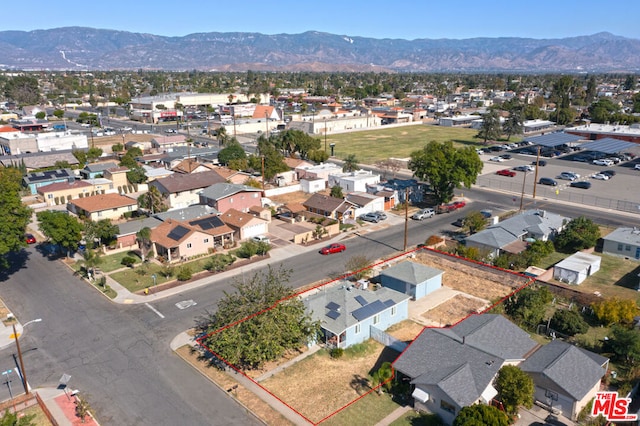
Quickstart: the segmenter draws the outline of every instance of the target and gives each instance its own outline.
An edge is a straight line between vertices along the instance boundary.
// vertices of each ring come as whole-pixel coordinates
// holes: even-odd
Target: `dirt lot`
[[[366,344],[367,350],[355,356],[346,355],[339,359],[332,359],[327,352],[322,350],[308,357],[273,377],[262,382],[263,386],[313,422],[319,421],[370,390],[371,386],[368,377],[370,371],[375,369],[385,361],[393,361],[398,356],[397,352],[386,349],[379,343],[369,340]]]
[[[467,297],[463,295],[456,295],[451,299],[424,313],[421,316],[432,323],[441,326],[445,326],[455,324],[469,315],[481,311],[487,307],[487,303],[475,298]]]

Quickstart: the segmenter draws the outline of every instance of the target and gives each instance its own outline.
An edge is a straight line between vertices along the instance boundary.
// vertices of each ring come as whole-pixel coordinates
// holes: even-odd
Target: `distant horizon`
[[[626,0],[610,0],[605,3],[594,0],[584,0],[579,4],[554,0],[539,0],[532,5],[512,0],[493,0],[486,5],[469,0],[460,0],[454,3],[416,2],[412,4],[399,4],[384,8],[365,0],[338,1],[327,0],[318,6],[291,0],[282,0],[276,3],[256,2],[234,2],[222,4],[213,4],[197,0],[184,0],[178,4],[165,0],[158,0],[151,4],[118,0],[95,4],[91,10],[74,4],[36,0],[30,6],[32,10],[26,11],[24,5],[18,2],[7,2],[2,8],[5,19],[3,31],[32,31],[71,27],[80,27],[156,35],[166,37],[181,37],[198,33],[258,33],[266,35],[297,34],[314,31],[352,37],[411,40],[422,39],[440,40],[445,39],[458,40],[478,38],[511,38],[558,39],[591,35],[603,32],[630,39],[640,40],[640,26],[636,23],[640,12],[640,3]]]
[[[614,37],[620,37],[632,40],[636,40],[640,41],[640,37],[629,37],[607,31],[602,31],[555,37],[514,36],[509,35],[495,36],[473,36],[461,38],[447,37],[433,38],[435,37],[423,37],[415,39],[402,38],[398,37],[379,37],[363,36],[355,34],[343,34],[311,29],[298,32],[289,32],[267,33],[256,31],[223,31],[213,30],[204,32],[200,31],[182,35],[166,35],[162,34],[119,29],[95,27],[80,25],[70,25],[47,28],[41,28],[29,30],[0,30],[0,32],[20,31],[25,32],[48,31],[52,30],[74,28],[80,28],[104,31],[112,31],[154,35],[153,36],[182,38],[197,34],[217,33],[224,34],[232,33],[259,34],[267,36],[284,35],[297,35],[312,32],[330,34],[338,36],[378,39],[390,39],[411,41],[416,40],[459,40],[480,39],[484,38],[491,39],[507,38],[522,39],[533,39],[537,40],[548,39],[563,39],[579,37],[588,37],[600,34],[608,34]]]

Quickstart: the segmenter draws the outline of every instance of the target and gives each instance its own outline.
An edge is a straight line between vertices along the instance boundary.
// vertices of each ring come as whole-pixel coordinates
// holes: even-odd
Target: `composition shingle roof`
[[[214,171],[207,171],[205,172],[190,174],[176,174],[166,177],[157,179],[150,183],[151,185],[158,186],[161,192],[172,193],[187,191],[204,188],[216,183],[222,183],[226,180]]]
[[[522,370],[534,375],[534,380],[538,386],[553,390],[570,396],[576,400],[580,400],[599,382],[606,372],[607,358],[601,356],[560,340],[554,340],[541,347],[519,366]]]
[[[237,193],[244,192],[262,192],[262,190],[257,188],[251,187],[246,185],[232,184],[223,182],[221,183],[215,183],[202,190],[200,193],[202,196],[212,200],[219,200]]]
[[[254,216],[250,214],[239,211],[235,209],[230,209],[220,215],[220,219],[226,224],[232,227],[237,228],[241,228],[245,226],[249,223],[254,220],[258,220],[262,221],[262,219],[259,219]]]
[[[108,193],[110,194],[102,194],[71,200],[70,203],[73,204],[83,210],[89,212],[95,212],[127,206],[133,205],[137,205],[137,201],[129,197],[118,194]]]
[[[59,182],[53,183],[39,187],[36,191],[40,194],[43,194],[47,192],[53,192],[72,189],[76,188],[80,188],[92,186],[92,184],[86,181],[80,180],[74,180],[71,182]]]
[[[419,284],[444,273],[444,271],[411,261],[405,261],[384,270],[379,274],[382,275],[398,279],[411,284]]]

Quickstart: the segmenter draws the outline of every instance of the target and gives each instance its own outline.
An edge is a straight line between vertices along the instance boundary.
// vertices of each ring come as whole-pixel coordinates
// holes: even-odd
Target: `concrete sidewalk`
[[[71,395],[71,390],[64,391],[58,388],[40,388],[34,390],[40,397],[56,422],[61,426],[77,426],[81,425],[98,426],[99,424],[90,414],[86,416],[83,422],[76,414],[76,405],[77,395]]]

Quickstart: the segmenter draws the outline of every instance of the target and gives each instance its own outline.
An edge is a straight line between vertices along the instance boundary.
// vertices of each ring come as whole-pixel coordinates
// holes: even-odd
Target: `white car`
[[[256,236],[252,237],[252,241],[259,243],[263,243],[270,244],[270,241],[268,237],[261,235]]]
[[[497,156],[490,158],[489,161],[500,162],[506,161],[505,160],[505,159],[499,156]]]
[[[608,159],[596,159],[598,160],[593,160],[593,164],[595,165],[606,166],[611,166],[613,165],[613,161]]]
[[[635,163],[634,170],[640,170],[640,163],[636,164]]]
[[[610,177],[607,175],[602,173],[598,173],[593,175],[593,179],[602,180],[609,180]]]
[[[521,171],[530,172],[535,171],[535,166],[531,165],[521,165],[514,167],[514,170]]]

